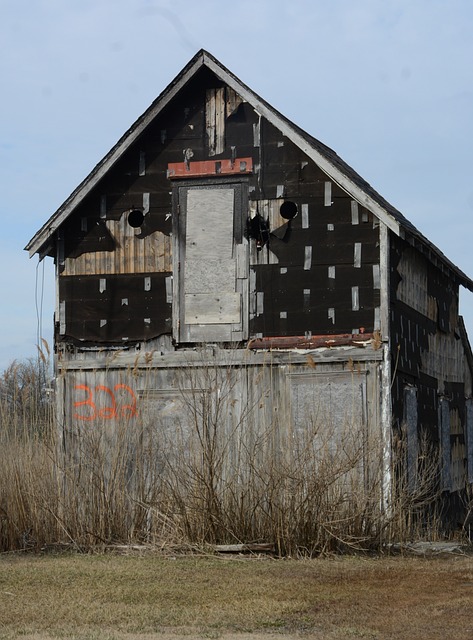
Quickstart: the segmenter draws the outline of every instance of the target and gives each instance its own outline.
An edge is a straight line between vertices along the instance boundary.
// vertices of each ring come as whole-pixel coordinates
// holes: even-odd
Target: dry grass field
[[[34,362],[14,364],[0,376],[0,640],[170,640],[200,638],[231,640],[383,638],[396,639],[473,639],[473,553],[424,557],[361,555],[426,538],[442,542],[443,526],[437,510],[438,459],[426,448],[414,492],[399,467],[388,520],[382,508],[379,458],[375,442],[367,462],[364,442],[342,425],[340,447],[335,454],[325,427],[309,420],[306,432],[286,462],[275,458],[266,445],[274,432],[268,424],[256,439],[243,423],[226,439],[221,437],[221,416],[226,414],[224,381],[212,378],[221,370],[204,369],[207,379],[182,388],[219,390],[212,402],[191,405],[191,444],[173,428],[169,441],[152,420],[138,429],[126,419],[113,425],[113,429],[81,428],[77,446],[60,448],[51,404],[42,391],[45,369]],[[189,553],[175,556],[136,548],[204,550],[235,541],[271,541],[285,559]],[[55,549],[75,549],[77,553],[39,553],[43,548]],[[359,465],[370,469],[368,487]],[[117,555],[117,545],[128,554]],[[334,555],[349,550],[353,555]],[[227,389],[226,401],[234,397]]]
[[[53,638],[67,638],[81,640],[164,640],[182,638],[210,638],[226,640],[247,640],[313,638],[335,640],[344,638],[441,639],[471,640],[473,636],[473,557],[461,555],[425,558],[411,557],[341,557],[307,560],[232,557],[162,556],[152,553],[139,555],[0,555],[0,639],[49,640]]]

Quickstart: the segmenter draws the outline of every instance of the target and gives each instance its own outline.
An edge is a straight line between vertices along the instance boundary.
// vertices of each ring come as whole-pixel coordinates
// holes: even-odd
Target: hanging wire
[[[36,342],[38,349],[40,349],[43,332],[42,323],[44,295],[44,282],[45,274],[44,261],[39,258],[36,266],[35,285],[35,293],[36,325]],[[41,275],[40,272],[40,264],[41,266]]]

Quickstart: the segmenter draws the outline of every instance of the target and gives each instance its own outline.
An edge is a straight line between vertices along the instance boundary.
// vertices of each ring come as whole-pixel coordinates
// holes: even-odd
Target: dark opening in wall
[[[144,219],[144,215],[142,211],[138,209],[132,209],[128,215],[128,223],[131,227],[136,228],[140,228],[143,223]]]
[[[284,201],[280,207],[280,214],[283,218],[288,220],[293,219],[297,215],[298,209],[296,203],[289,201]]]
[[[253,218],[248,218],[247,223],[247,229],[246,234],[247,238],[256,240],[256,244],[257,250],[261,250],[269,241],[269,221],[264,219],[258,212]]]

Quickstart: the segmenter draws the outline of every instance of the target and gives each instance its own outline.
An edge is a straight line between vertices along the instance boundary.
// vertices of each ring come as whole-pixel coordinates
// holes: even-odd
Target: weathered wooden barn
[[[389,500],[393,439],[398,435],[405,442],[410,484],[415,486],[418,454],[423,434],[442,452],[441,487],[445,496],[453,496],[473,481],[473,442],[472,355],[458,307],[460,284],[473,292],[473,282],[334,152],[281,115],[203,49],[195,56],[27,244],[30,255],[53,258],[56,265],[55,351],[58,406],[64,428],[125,417],[139,420],[146,402],[167,429],[182,418],[182,395],[192,389],[176,379],[176,374],[209,366],[231,371],[234,381],[224,423],[236,423],[251,404],[258,420],[270,424],[283,439],[304,430],[308,420],[322,417],[334,432],[342,422],[376,438],[381,445],[385,500]]]

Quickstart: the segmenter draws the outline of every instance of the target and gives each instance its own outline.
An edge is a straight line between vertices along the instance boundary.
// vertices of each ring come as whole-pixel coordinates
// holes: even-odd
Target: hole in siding
[[[296,203],[289,201],[284,201],[280,207],[280,214],[283,218],[288,220],[293,219],[297,215],[298,209]]]
[[[269,241],[269,236],[270,232],[269,227],[269,221],[264,219],[258,212],[253,218],[248,218],[246,236],[255,240],[256,240],[256,247],[259,252]]]
[[[138,209],[132,209],[128,215],[128,223],[131,227],[136,228],[140,227],[143,223],[144,219],[144,215],[142,211]]]

